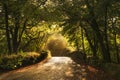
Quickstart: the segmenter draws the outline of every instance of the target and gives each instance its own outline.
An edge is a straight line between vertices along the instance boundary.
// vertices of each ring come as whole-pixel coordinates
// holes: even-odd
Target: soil
[[[101,70],[99,70],[91,66],[87,65],[81,65],[72,60],[70,57],[52,57],[52,58],[46,61],[46,60],[43,61],[37,64],[36,64],[22,68],[15,70],[7,72],[5,72],[1,74],[0,75],[0,80],[116,80],[108,74]]]

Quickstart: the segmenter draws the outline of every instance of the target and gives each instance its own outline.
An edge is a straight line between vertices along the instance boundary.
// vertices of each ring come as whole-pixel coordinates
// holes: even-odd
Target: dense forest
[[[48,42],[48,49],[55,53],[55,52],[63,51],[65,55],[68,50],[69,52],[69,46],[72,46],[76,51],[80,51],[86,55],[87,59],[91,58],[95,61],[97,61],[96,64],[99,62],[100,63],[120,63],[120,1],[118,0],[0,0],[0,56],[17,54],[27,52],[40,52],[43,50],[47,50],[46,46]],[[62,41],[57,40],[50,40],[50,37],[55,34],[62,35],[66,40],[68,45],[67,47],[63,42],[63,45],[62,45]],[[52,44],[56,44],[54,42],[59,43],[57,48],[61,48],[53,51],[53,48],[57,47]]]

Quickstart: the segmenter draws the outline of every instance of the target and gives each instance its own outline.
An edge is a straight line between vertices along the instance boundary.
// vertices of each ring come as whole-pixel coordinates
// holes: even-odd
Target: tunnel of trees
[[[16,54],[20,52],[20,51],[27,52],[35,51],[38,52],[45,49],[46,44],[50,36],[56,33],[62,34],[66,39],[68,41],[69,45],[73,46],[76,50],[84,52],[88,57],[91,56],[100,60],[104,62],[110,62],[119,63],[120,61],[120,53],[119,55],[120,49],[120,1],[118,0],[0,0],[0,55],[8,54],[10,55],[15,53]]]

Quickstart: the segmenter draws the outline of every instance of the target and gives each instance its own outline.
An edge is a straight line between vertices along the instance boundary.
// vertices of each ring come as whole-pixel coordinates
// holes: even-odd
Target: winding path
[[[0,76],[0,80],[86,80],[87,72],[86,74],[86,69],[82,67],[78,64],[74,62],[71,58],[67,57],[53,57],[46,62],[41,64],[41,63],[36,64],[31,66],[16,70],[11,71],[7,73],[5,73],[1,75]]]

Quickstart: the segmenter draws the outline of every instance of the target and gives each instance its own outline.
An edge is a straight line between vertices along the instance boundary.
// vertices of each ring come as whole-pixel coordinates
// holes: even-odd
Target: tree
[[[5,17],[5,23],[6,31],[7,43],[8,48],[9,52],[10,55],[12,51],[11,47],[10,36],[9,28],[8,17],[8,3],[7,5],[4,1],[3,3],[3,7],[5,14],[4,13]]]
[[[116,1],[112,0],[108,1],[109,0],[104,1],[94,0],[96,1],[90,0],[72,0],[74,1],[68,0],[60,0],[56,1],[52,0],[57,3],[57,5],[56,9],[61,11],[63,13],[62,16],[64,16],[63,27],[64,25],[63,30],[65,34],[68,34],[69,38],[69,39],[73,39],[74,42],[77,38],[78,37],[74,35],[77,33],[73,33],[79,31],[79,27],[83,27],[81,28],[84,29],[88,42],[92,45],[90,46],[95,56],[97,51],[97,46],[101,52],[100,52],[103,58],[103,61],[106,62],[111,62],[111,53],[110,55],[111,50],[109,50],[110,45],[109,36],[110,36],[109,29],[109,21],[111,17],[109,12],[113,6],[111,5],[114,5],[119,4],[119,1],[115,0]],[[92,40],[88,39],[93,36],[91,36],[87,34],[91,34],[88,29],[92,29],[93,33],[95,34],[93,38],[91,38]],[[117,15],[119,11],[117,9]],[[77,35],[81,35],[79,32]],[[74,38],[72,37],[70,36],[74,36]],[[94,43],[92,42],[90,41],[94,41]],[[115,7],[117,8],[118,5]],[[74,43],[78,44],[77,42]],[[94,49],[96,50],[93,50]]]
[[[62,34],[60,34],[56,33],[58,34],[53,34],[49,40],[48,41],[46,45],[48,46],[46,46],[48,50],[50,50],[52,55],[55,56],[60,56],[58,55],[62,56],[66,54],[67,53],[64,54],[66,47],[66,43],[64,38],[62,38],[64,37],[60,35]]]
[[[5,24],[4,22],[6,29],[6,36],[8,45],[9,53],[17,53],[19,49],[22,38],[24,32],[28,26],[30,27],[34,26],[40,22],[42,20],[41,17],[40,13],[39,13],[41,9],[40,7],[44,5],[47,0],[39,1],[40,0],[35,1],[29,0],[20,1],[18,0],[14,1],[10,0],[6,1],[1,0],[0,3],[2,4],[2,8],[5,16]]]

